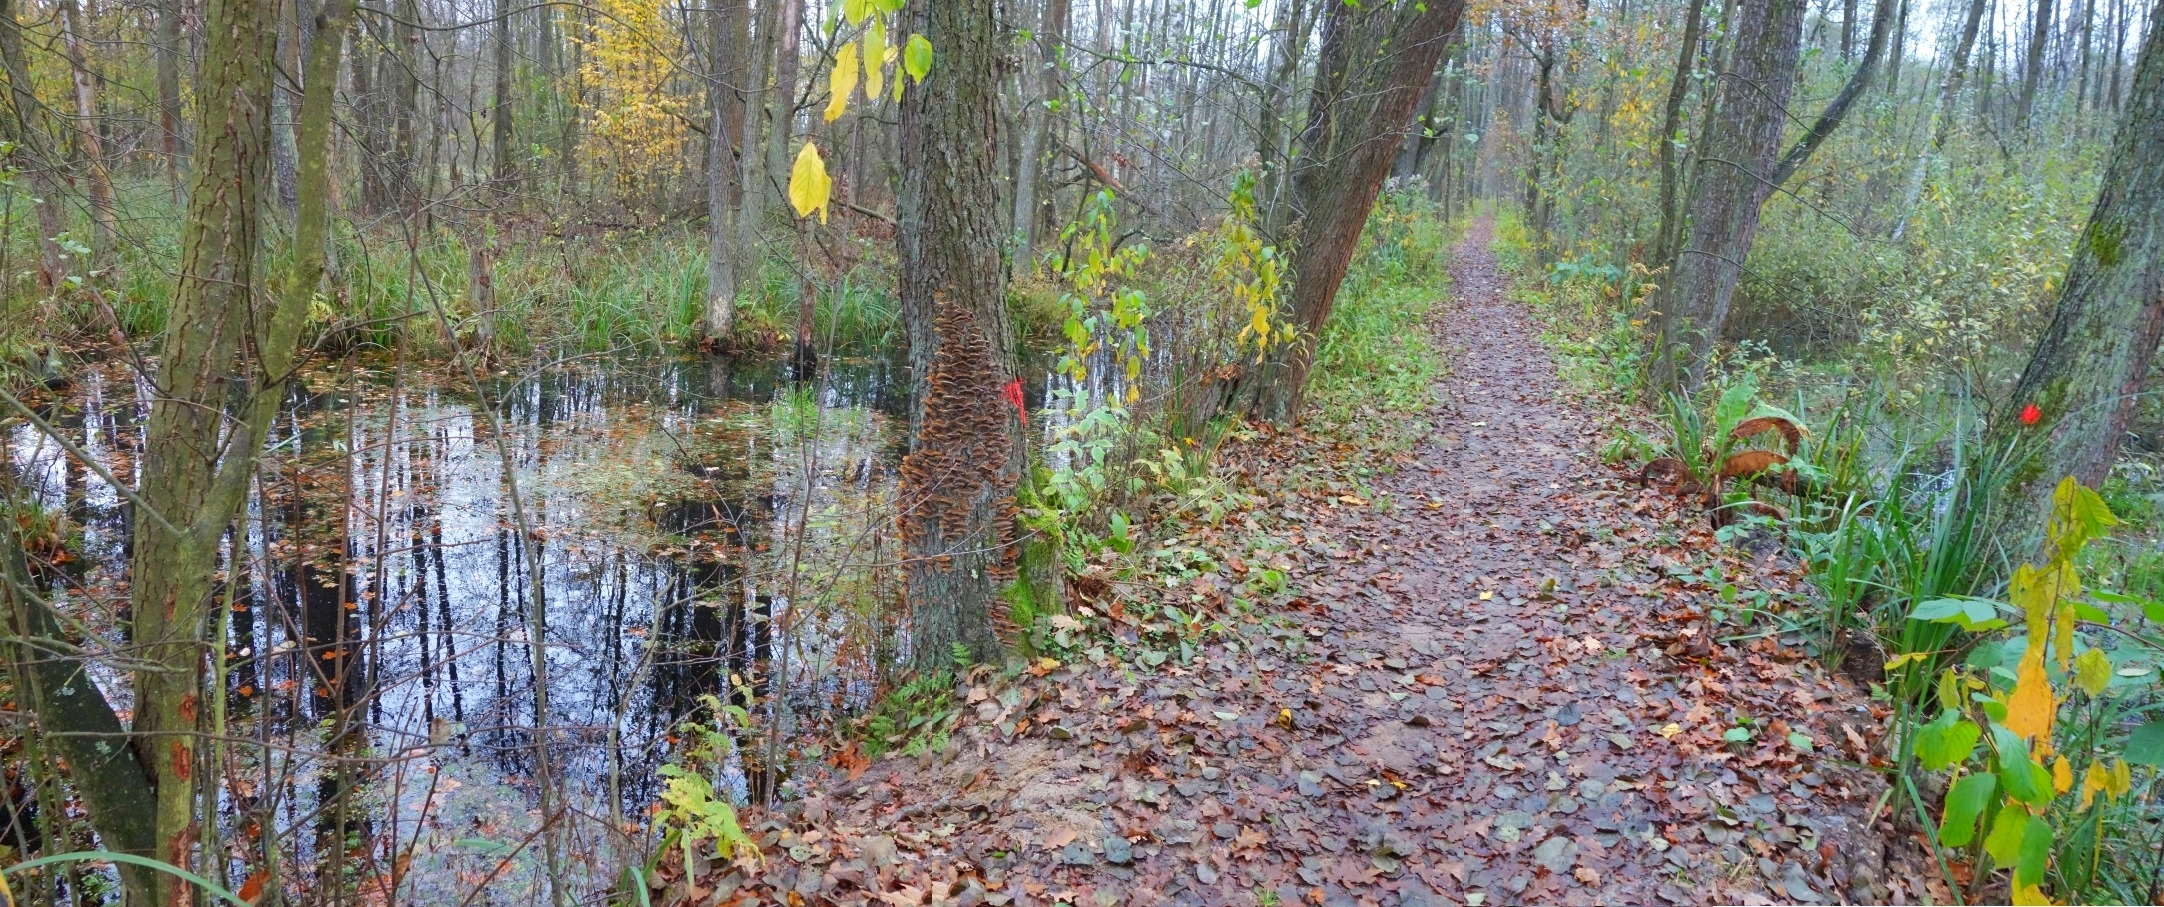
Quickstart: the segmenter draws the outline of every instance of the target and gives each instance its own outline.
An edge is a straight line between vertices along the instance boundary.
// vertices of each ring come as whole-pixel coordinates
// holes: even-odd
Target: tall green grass
[[[422,354],[448,352],[432,307],[440,303],[467,344],[481,331],[469,294],[469,242],[490,242],[497,308],[493,320],[494,353],[516,357],[538,353],[665,349],[697,339],[706,295],[706,236],[695,224],[632,230],[549,230],[541,226],[440,225],[415,237],[397,223],[361,230],[348,223],[334,228],[330,273],[311,313],[308,342],[334,352],[400,345]],[[164,181],[129,181],[119,187],[121,236],[93,272],[84,261],[83,290],[66,290],[53,299],[38,290],[32,275],[39,240],[30,200],[16,191],[0,245],[12,275],[0,288],[0,361],[33,365],[43,350],[70,334],[105,339],[114,325],[135,342],[148,341],[164,330],[172,296],[180,219]],[[816,344],[853,352],[889,347],[899,331],[890,256],[859,259],[837,274],[813,267]],[[753,263],[739,299],[736,346],[754,348],[777,343],[797,330],[802,270],[785,261],[779,249]],[[285,267],[284,234],[273,228],[262,271],[273,280]],[[60,324],[39,316],[58,311]]]

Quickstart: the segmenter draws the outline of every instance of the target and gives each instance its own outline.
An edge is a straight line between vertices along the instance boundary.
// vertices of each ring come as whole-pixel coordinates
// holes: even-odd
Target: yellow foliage
[[[2043,645],[2030,645],[2019,663],[2016,686],[2007,702],[2006,728],[2026,739],[2034,741],[2049,741],[2056,705],[2045,667],[2045,653]]]
[[[788,186],[789,199],[799,217],[807,217],[814,211],[818,212],[822,223],[826,222],[832,183],[816,145],[806,143],[795,161]]]
[[[681,39],[659,0],[594,0],[597,14],[586,21],[575,21],[570,37],[582,50],[576,101],[585,116],[582,153],[605,162],[620,192],[638,192],[641,179],[661,180],[682,171],[689,134],[684,108],[690,100],[680,92],[668,90],[674,67],[662,48],[679,44]]]
[[[837,52],[836,61],[830,76],[830,102],[824,112],[824,121],[831,122],[839,118],[846,110],[849,97],[857,88],[859,72],[857,44],[845,42]]]

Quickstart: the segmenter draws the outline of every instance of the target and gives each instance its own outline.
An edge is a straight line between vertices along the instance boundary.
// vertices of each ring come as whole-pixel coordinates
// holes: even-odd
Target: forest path
[[[1430,319],[1452,361],[1430,418],[1437,427],[1406,468],[1374,479],[1375,502],[1283,489],[1269,503],[1291,578],[1285,621],[1259,623],[1155,672],[1086,658],[1013,686],[963,686],[964,723],[945,754],[853,766],[853,779],[803,801],[789,821],[764,824],[771,861],[751,878],[723,881],[721,903],[793,890],[810,903],[1172,904],[1469,905],[1920,901],[1915,873],[1885,871],[1883,835],[1862,817],[1884,786],[1863,769],[1879,727],[1853,686],[1766,638],[1725,645],[1705,616],[1720,584],[1793,583],[1787,569],[1713,545],[1702,521],[1600,463],[1594,449],[1607,430],[1567,394],[1526,310],[1510,300],[1482,221],[1466,237],[1451,263],[1456,298]],[[1328,443],[1290,434],[1274,441],[1308,457]],[[1749,715],[1752,741],[1721,739]]]

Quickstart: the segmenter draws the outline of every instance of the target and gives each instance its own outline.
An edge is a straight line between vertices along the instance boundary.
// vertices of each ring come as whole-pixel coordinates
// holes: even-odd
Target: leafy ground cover
[[[1252,501],[1234,517],[1149,541],[1160,568],[1141,580],[1078,584],[1081,599],[1026,672],[965,677],[944,743],[875,762],[845,750],[807,797],[749,823],[758,859],[665,856],[647,880],[658,903],[1279,904],[1914,902],[1945,897],[1934,870],[1895,847],[1874,745],[1886,715],[1852,685],[1769,637],[1727,634],[1727,613],[1784,607],[1800,580],[1790,565],[1717,544],[1701,518],[1599,462],[1600,421],[1569,401],[1522,308],[1506,300],[1485,224],[1476,224],[1451,263],[1456,299],[1426,318],[1445,348],[1448,372],[1420,414],[1432,428],[1410,450],[1293,431],[1234,442],[1219,467]],[[1379,407],[1352,418],[1407,423],[1407,413]]]

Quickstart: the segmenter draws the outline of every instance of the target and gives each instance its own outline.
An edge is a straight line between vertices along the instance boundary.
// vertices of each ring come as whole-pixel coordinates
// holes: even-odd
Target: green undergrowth
[[[1719,631],[1727,639],[1776,636],[1851,676],[1890,718],[1880,764],[1889,786],[1884,806],[1918,834],[1955,897],[1966,903],[2142,903],[2164,873],[2153,855],[2164,851],[2164,813],[2154,796],[2164,759],[2164,556],[2157,555],[2157,516],[2164,489],[2149,454],[2128,454],[2096,493],[2067,482],[2060,487],[2046,555],[2010,551],[1993,535],[2001,508],[2018,503],[2003,493],[2010,452],[1984,446],[1991,379],[1986,368],[1939,388],[1919,388],[1890,362],[1860,355],[1803,364],[1781,361],[1768,349],[1731,349],[1696,395],[1651,394],[1638,356],[1645,274],[1562,262],[1534,272],[1520,232],[1507,217],[1498,227],[1498,250],[1516,265],[1517,295],[1541,320],[1566,377],[1582,392],[1618,401],[1657,400],[1651,411],[1623,409],[1606,456],[1650,477],[1656,457],[1681,463],[1678,505],[1712,523],[1711,544],[1783,546],[1807,578],[1807,594],[1770,609],[1734,610]],[[1746,416],[1777,415],[1802,429],[1795,443],[1734,436]],[[1722,458],[1751,445],[1780,455],[1763,474],[1719,479]]]
[[[1121,518],[1106,545],[1069,560],[1070,583],[1083,594],[1069,599],[1070,609],[1042,617],[1030,639],[1034,655],[1056,661],[1080,661],[1131,672],[1149,672],[1193,662],[1212,643],[1236,647],[1249,627],[1281,625],[1280,608],[1296,592],[1289,579],[1299,558],[1277,506],[1292,499],[1325,499],[1333,506],[1396,507],[1371,482],[1404,463],[1415,443],[1430,433],[1434,386],[1446,369],[1428,318],[1448,292],[1447,261],[1458,228],[1418,197],[1386,198],[1371,218],[1319,344],[1302,422],[1291,430],[1220,423],[1212,440],[1183,439],[1167,451],[1153,473],[1166,481],[1138,515]]]
[[[306,343],[331,354],[404,345],[410,355],[450,355],[437,314],[451,322],[455,345],[470,349],[486,341],[491,353],[503,357],[685,346],[698,339],[707,285],[706,230],[699,224],[599,227],[511,215],[498,224],[438,221],[410,229],[394,221],[368,226],[334,224],[329,273],[311,309]],[[57,294],[38,288],[33,269],[14,268],[0,288],[0,368],[36,373],[52,350],[76,340],[105,341],[116,325],[128,339],[146,343],[163,331],[171,299],[180,220],[163,181],[119,185],[120,240],[100,258],[74,237],[62,237],[73,272]],[[740,292],[731,345],[754,349],[781,344],[796,333],[805,279],[812,283],[817,344],[861,353],[892,347],[900,335],[890,250],[860,237],[837,234],[809,268],[793,264],[794,248],[778,242],[752,262]],[[0,243],[0,261],[35,262],[38,251],[34,220],[17,211]],[[475,303],[475,247],[485,248],[495,308]],[[272,237],[262,272],[274,279],[286,268],[282,233]]]

